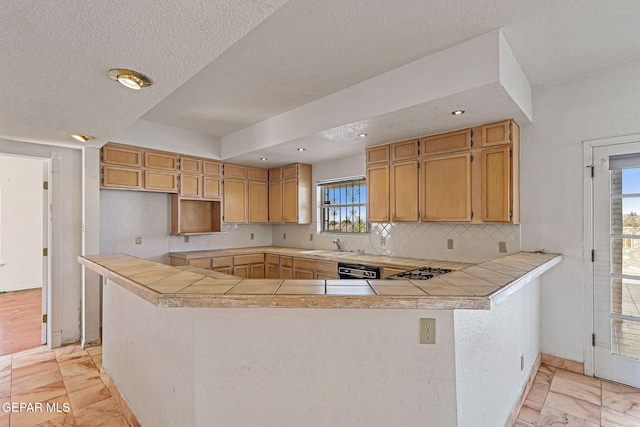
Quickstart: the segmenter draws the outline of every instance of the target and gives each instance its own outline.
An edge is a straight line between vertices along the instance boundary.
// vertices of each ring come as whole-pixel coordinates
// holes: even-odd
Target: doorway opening
[[[25,350],[47,343],[46,323],[47,305],[48,259],[48,196],[45,183],[48,179],[48,161],[34,158],[0,155],[0,356]]]

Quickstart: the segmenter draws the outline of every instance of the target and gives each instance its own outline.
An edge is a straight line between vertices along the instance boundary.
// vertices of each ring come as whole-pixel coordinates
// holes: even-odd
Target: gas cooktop
[[[425,267],[421,267],[421,268],[404,272],[394,275],[385,277],[385,279],[396,280],[427,280],[440,275],[448,273],[452,271],[451,269],[443,268]]]

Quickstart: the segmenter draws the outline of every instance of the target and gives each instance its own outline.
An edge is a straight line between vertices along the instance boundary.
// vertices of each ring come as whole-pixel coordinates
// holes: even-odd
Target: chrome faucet
[[[342,250],[341,242],[339,238],[334,240],[333,241],[332,243],[336,244],[337,248],[337,249],[340,253]]]

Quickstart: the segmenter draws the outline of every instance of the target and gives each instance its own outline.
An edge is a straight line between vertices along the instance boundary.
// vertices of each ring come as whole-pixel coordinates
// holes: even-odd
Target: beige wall
[[[0,292],[37,288],[42,287],[43,207],[42,197],[43,161],[21,157],[5,156],[0,156]]]

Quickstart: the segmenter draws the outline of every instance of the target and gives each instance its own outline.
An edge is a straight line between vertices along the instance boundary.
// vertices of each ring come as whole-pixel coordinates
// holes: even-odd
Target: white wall
[[[157,308],[109,280],[104,290],[105,300],[103,366],[142,424],[152,426],[209,426],[213,425],[288,426],[374,425],[381,426],[456,425],[455,373],[453,351],[453,315],[451,311],[437,310],[256,309]],[[421,345],[418,338],[420,317],[437,318],[437,345]],[[130,321],[135,312],[136,322]]]
[[[474,310],[458,310],[454,312],[456,374],[458,408],[458,426],[502,426],[512,411],[526,384],[540,351],[540,286],[539,279],[535,279],[500,303],[493,303],[490,311]],[[524,368],[521,370],[521,356],[524,356]]]
[[[49,255],[51,259],[51,287],[52,291],[49,295],[49,320],[51,324],[50,344],[55,347],[65,343],[77,342],[80,338],[80,322],[82,287],[81,278],[81,267],[76,258],[82,253],[82,151],[60,147],[5,140],[0,140],[0,153],[50,160],[51,166],[49,189],[52,206],[51,241],[49,247]]]
[[[582,337],[585,329],[584,310],[592,309],[583,305],[583,266],[588,260],[583,259],[583,246],[590,244],[583,241],[583,186],[582,141],[631,134],[640,133],[640,61],[581,78],[538,89],[534,93],[534,125],[521,128],[521,188],[522,246],[525,251],[545,248],[549,251],[563,253],[564,259],[562,263],[542,277],[541,315],[542,319],[541,342],[542,352],[577,361],[583,361],[584,342]]]
[[[44,215],[43,204],[43,160],[11,156],[0,156],[0,274],[0,292],[12,291],[42,287],[43,261],[42,253],[43,243],[43,219]]]

